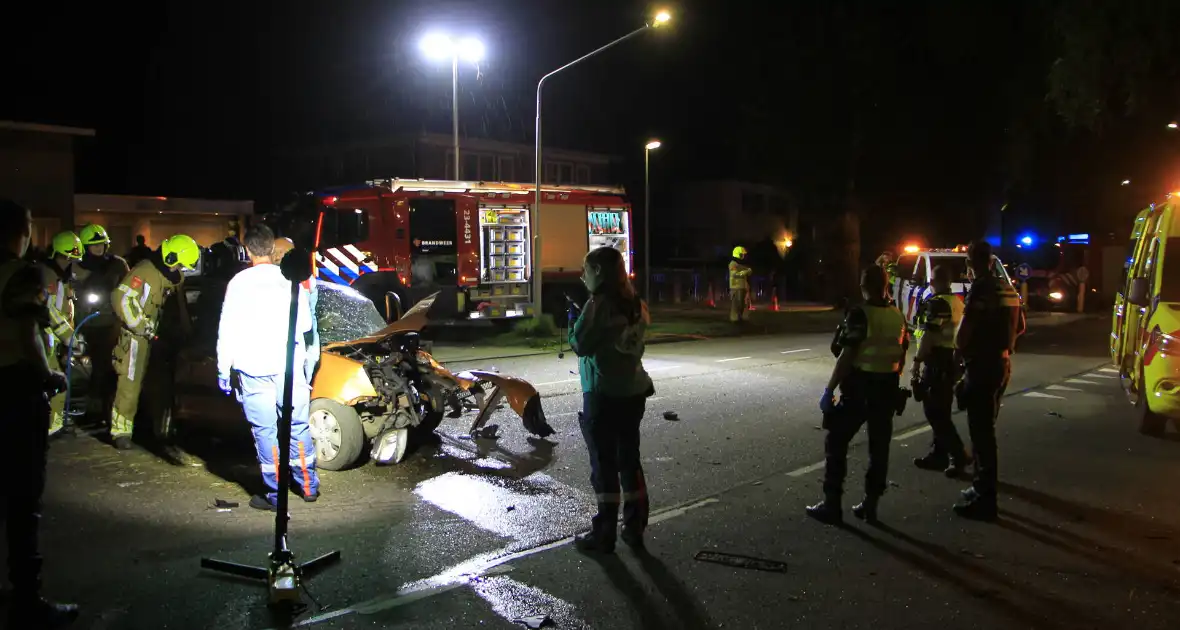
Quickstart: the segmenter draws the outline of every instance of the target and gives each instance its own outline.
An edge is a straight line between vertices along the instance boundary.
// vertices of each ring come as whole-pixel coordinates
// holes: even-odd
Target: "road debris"
[[[233,501],[227,501],[216,497],[214,502],[213,507],[220,510],[227,510],[239,507],[239,502]]]
[[[982,554],[976,553],[964,548],[960,550],[960,553],[964,555],[968,555],[973,557],[977,559],[985,559],[985,556]]]
[[[537,630],[546,627],[556,627],[556,623],[547,615],[532,615],[513,620],[514,623],[522,624],[533,630]]]
[[[498,432],[499,426],[496,424],[492,424],[475,431],[473,436],[479,439],[497,440],[499,437]]]
[[[738,568],[770,572],[785,573],[787,569],[787,564],[783,562],[728,553],[707,551],[700,551],[693,558],[698,561],[713,563]]]
[[[663,418],[668,421],[679,421],[679,417],[677,412],[669,410],[663,413]]]
[[[116,484],[120,488],[127,488],[135,486],[142,485],[143,482],[139,481],[134,482],[124,482]]]
[[[1064,416],[1060,413],[1056,411],[1051,410],[1046,413],[1047,416],[1050,416],[1064,419]]]

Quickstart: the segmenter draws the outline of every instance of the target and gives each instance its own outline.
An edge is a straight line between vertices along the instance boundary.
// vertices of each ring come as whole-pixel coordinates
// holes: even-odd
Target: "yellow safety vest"
[[[936,347],[954,349],[955,345],[955,334],[962,320],[965,306],[961,297],[954,294],[938,294],[931,297],[930,300],[940,299],[946,302],[950,307],[951,317],[949,322],[942,322],[935,341]],[[922,320],[914,333],[915,342],[921,340],[924,335],[921,325],[929,317],[927,309],[922,316]]]
[[[854,364],[855,368],[868,373],[897,373],[904,358],[904,342],[906,334],[905,318],[897,307],[864,305],[862,309],[866,316],[868,324],[867,335],[860,345]]]
[[[753,272],[750,267],[736,261],[729,262],[729,287],[731,290],[740,289],[749,289],[748,276]]]

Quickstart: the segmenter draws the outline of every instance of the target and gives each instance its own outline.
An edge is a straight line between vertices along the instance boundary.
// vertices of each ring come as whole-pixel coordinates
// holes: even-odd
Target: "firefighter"
[[[911,372],[911,381],[916,400],[922,402],[924,414],[932,429],[933,439],[930,453],[913,461],[920,469],[944,471],[947,476],[958,478],[971,460],[951,418],[954,399],[954,387],[958,377],[959,367],[955,352],[954,337],[964,311],[962,299],[951,292],[952,272],[949,267],[940,265],[934,268],[930,285],[933,293],[921,303],[914,337],[918,345]]]
[[[87,412],[105,422],[109,417],[109,408],[116,384],[115,374],[111,367],[112,352],[118,340],[120,327],[111,307],[110,296],[117,285],[130,269],[124,259],[110,253],[110,239],[104,227],[97,224],[87,224],[78,233],[84,249],[82,260],[74,266],[75,282],[75,293],[79,298],[76,316],[79,320],[95,312],[100,313],[88,322],[86,334],[92,373],[87,400]]]
[[[200,248],[192,238],[179,233],[164,240],[159,249],[128,272],[111,296],[115,314],[122,325],[112,361],[118,379],[115,397],[112,407],[110,435],[117,449],[124,450],[131,448],[134,422],[151,345],[155,338],[163,308],[169,296],[182,285],[183,277],[180,268],[194,269],[200,258]],[[181,299],[182,314],[184,300]]]
[[[748,253],[744,246],[736,246],[732,252],[732,258],[728,266],[730,298],[731,302],[730,321],[734,323],[739,323],[746,320],[749,300],[749,278],[753,270],[744,263]]]
[[[9,599],[7,628],[61,628],[73,622],[78,616],[78,606],[52,603],[41,598],[41,571],[43,562],[39,550],[39,523],[46,476],[49,415],[48,395],[65,388],[65,378],[61,372],[50,367],[44,344],[49,318],[39,270],[21,259],[28,251],[32,232],[32,217],[28,210],[11,201],[0,199],[0,312],[0,381],[4,384],[5,412],[0,418],[0,426],[5,442],[6,466],[15,477],[0,486],[7,542],[7,563],[12,589]]]
[[[830,525],[843,520],[841,502],[847,467],[847,447],[863,425],[868,424],[869,459],[864,500],[853,508],[853,515],[869,522],[876,522],[879,497],[886,491],[889,450],[893,424],[892,419],[899,406],[899,381],[908,344],[904,315],[896,308],[887,304],[885,294],[885,273],[875,265],[862,270],[860,283],[865,304],[849,310],[843,323],[838,344],[839,357],[820,402],[824,428],[828,431],[825,440],[825,475],[823,484],[824,500],[806,509],[808,515]],[[840,401],[835,402],[834,391],[839,386],[841,394]]]
[[[305,378],[305,371],[297,369],[292,376],[291,436],[289,445],[278,444],[278,422],[282,419],[280,404],[284,397],[291,299],[291,283],[273,261],[275,239],[269,228],[259,224],[247,230],[244,241],[251,258],[251,267],[239,273],[230,281],[221,313],[217,341],[218,386],[226,394],[235,394],[251,426],[263,479],[268,489],[266,496],[253,496],[249,505],[255,509],[275,511],[279,492],[286,492],[287,481],[278,479],[278,448],[290,448],[291,470],[304,502],[315,502],[319,497],[319,480],[315,468],[315,448],[309,425],[310,386]],[[305,365],[306,335],[312,326],[308,291],[297,292],[298,305],[294,352],[297,366]]]
[[[50,256],[40,262],[38,266],[42,276],[42,285],[46,293],[50,323],[47,336],[47,358],[53,370],[63,370],[69,359],[67,348],[74,334],[75,297],[73,291],[72,264],[82,258],[82,243],[75,233],[66,231],[54,236]],[[49,433],[54,435],[64,427],[66,394],[63,390],[51,399],[51,419]]]
[[[967,248],[972,281],[965,303],[964,315],[955,339],[956,346],[965,362],[964,386],[961,395],[967,411],[968,425],[975,456],[975,476],[972,486],[962,492],[963,501],[954,506],[955,513],[968,519],[990,521],[997,517],[996,487],[998,482],[995,424],[1000,408],[1000,400],[1009,381],[1011,370],[1010,358],[1017,339],[1024,329],[1024,321],[1019,296],[1010,283],[1000,280],[992,271],[995,262],[990,244],[985,241],[975,241]]]

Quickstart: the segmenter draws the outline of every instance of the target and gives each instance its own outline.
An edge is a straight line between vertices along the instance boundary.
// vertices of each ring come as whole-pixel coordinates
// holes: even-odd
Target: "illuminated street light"
[[[1180,128],[1180,123],[1175,122],[1172,122],[1167,125],[1167,127],[1174,130]]]
[[[650,28],[657,28],[669,22],[672,14],[665,10],[658,11],[652,21],[633,31],[606,44],[542,76],[537,85],[536,101],[535,144],[534,158],[535,164],[535,196],[531,214],[531,227],[534,237],[532,263],[532,285],[534,312],[534,318],[540,319],[542,315],[542,262],[540,218],[540,207],[542,199],[542,98],[542,92],[545,81],[551,77],[627,40],[636,36]]]
[[[1129,179],[1124,179],[1121,183],[1121,185],[1125,186],[1130,184],[1131,183]]]
[[[644,285],[645,301],[650,304],[650,284],[652,276],[650,265],[650,218],[651,214],[649,169],[651,152],[661,147],[661,141],[653,139],[646,144],[644,153],[645,179],[644,226],[644,270],[645,274]]]
[[[434,60],[439,60],[448,58],[452,59],[452,119],[454,174],[456,180],[462,180],[460,169],[458,100],[458,63],[460,58],[473,63],[480,61],[483,57],[485,51],[482,43],[477,39],[469,37],[457,42],[445,35],[435,33],[425,36],[420,43],[420,48],[427,57]]]

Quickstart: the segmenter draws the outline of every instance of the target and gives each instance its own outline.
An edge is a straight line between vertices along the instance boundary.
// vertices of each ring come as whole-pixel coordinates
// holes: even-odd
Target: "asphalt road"
[[[909,465],[930,440],[915,404],[897,419],[891,490],[883,514],[890,529],[827,529],[802,517],[802,505],[817,498],[822,441],[816,404],[832,365],[827,334],[759,337],[651,346],[646,363],[657,383],[643,428],[643,454],[654,511],[650,559],[586,560],[565,543],[587,523],[594,505],[576,417],[580,401],[574,358],[529,357],[451,366],[493,369],[534,381],[556,434],[549,440],[529,440],[510,410],[496,414],[500,440],[465,440],[462,421],[446,420],[440,447],[423,447],[400,465],[322,474],[323,499],[316,504],[293,503],[290,543],[302,560],[339,548],[344,560],[306,583],[316,603],[296,622],[327,628],[396,627],[419,628],[514,627],[514,619],[538,613],[567,628],[812,627],[928,628],[954,621],[960,627],[1173,627],[1180,614],[1180,511],[1167,478],[1175,479],[1180,440],[1152,440],[1136,435],[1129,407],[1105,366],[1105,321],[1090,320],[1063,326],[1034,328],[1022,345],[1000,421],[1007,517],[996,526],[962,524],[947,514],[960,486]],[[244,507],[257,474],[246,431],[195,439],[183,461],[168,463],[148,452],[118,453],[85,436],[54,444],[44,530],[50,594],[75,598],[85,606],[82,628],[267,628],[281,625],[267,614],[263,586],[202,571],[198,561],[207,555],[246,563],[265,563],[272,518]],[[787,572],[769,573],[693,561],[704,548],[782,561]],[[862,461],[853,464],[849,492],[857,491]],[[217,509],[215,499],[238,501],[241,507]]]

